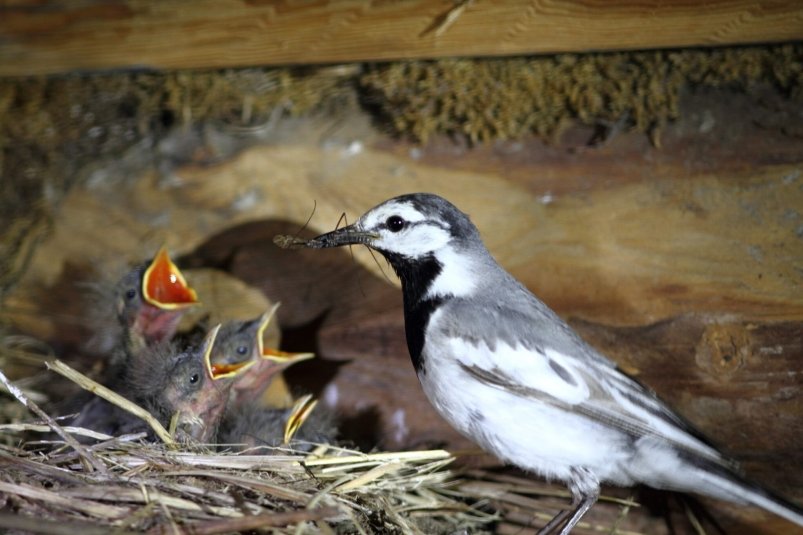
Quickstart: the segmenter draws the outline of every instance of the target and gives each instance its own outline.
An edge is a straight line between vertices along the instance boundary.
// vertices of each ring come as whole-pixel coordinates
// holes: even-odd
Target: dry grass
[[[95,435],[98,441],[84,448],[95,464],[104,469],[91,471],[79,461],[79,454],[62,440],[38,440],[1,448],[0,457],[4,477],[0,484],[0,495],[6,511],[15,511],[15,516],[0,516],[0,527],[44,533],[79,532],[87,525],[107,530],[158,533],[224,533],[271,527],[278,533],[394,533],[430,532],[432,526],[443,525],[442,532],[450,532],[462,526],[480,526],[494,517],[473,508],[453,490],[454,477],[445,467],[454,459],[445,451],[432,451],[368,454],[322,445],[306,456],[289,450],[275,455],[240,455],[212,452],[200,446],[185,446],[179,450],[141,441],[142,435],[111,437]],[[48,426],[0,426],[1,433],[46,432]],[[423,529],[418,527],[422,520],[431,527]],[[83,429],[70,431],[87,437]]]
[[[494,519],[493,515],[471,507],[469,498],[454,491],[455,477],[446,467],[455,459],[443,450],[366,454],[329,445],[319,445],[309,454],[277,449],[275,455],[236,454],[202,445],[177,445],[156,420],[149,422],[163,440],[162,444],[144,442],[145,434],[113,437],[80,428],[62,427],[0,371],[0,381],[18,402],[36,415],[42,423],[16,423],[0,425],[0,436],[5,438],[0,454],[3,477],[0,481],[0,504],[15,515],[0,515],[0,527],[38,533],[71,533],[102,530],[160,533],[227,533],[271,527],[279,533],[384,532],[412,533],[449,532],[464,526],[477,527]],[[150,417],[140,408],[58,361],[47,365],[74,382],[148,421]]]

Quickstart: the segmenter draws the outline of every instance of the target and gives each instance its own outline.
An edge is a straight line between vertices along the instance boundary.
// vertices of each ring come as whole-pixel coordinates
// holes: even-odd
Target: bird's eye
[[[193,373],[189,378],[190,385],[191,384],[195,384],[199,381],[200,377],[198,373]]]
[[[236,347],[236,352],[240,355],[245,355],[248,351],[248,347],[244,345],[243,345]]]
[[[131,300],[135,298],[137,294],[135,289],[131,288],[126,291],[125,296],[126,300]]]
[[[394,215],[389,217],[386,221],[387,226],[390,231],[395,233],[401,231],[404,227],[406,222],[403,218],[397,215]]]

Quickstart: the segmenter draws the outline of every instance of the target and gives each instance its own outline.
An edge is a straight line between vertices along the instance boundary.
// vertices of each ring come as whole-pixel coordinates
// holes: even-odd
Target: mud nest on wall
[[[790,45],[770,48],[636,52],[579,55],[569,54],[545,57],[492,60],[448,60],[396,63],[370,68],[361,79],[361,88],[396,132],[422,140],[439,133],[465,136],[474,142],[521,138],[533,134],[549,139],[555,137],[563,127],[575,121],[590,124],[621,123],[654,136],[661,125],[679,116],[678,104],[682,88],[692,86],[730,87],[748,91],[758,82],[766,82],[776,86],[794,99],[803,97],[803,47]]]
[[[576,54],[507,59],[451,59],[311,68],[265,68],[167,72],[124,72],[0,80],[0,296],[0,303],[24,266],[29,253],[48,227],[48,212],[71,185],[90,176],[91,165],[119,156],[137,144],[157,159],[159,142],[174,128],[191,128],[214,122],[244,133],[269,123],[279,115],[299,116],[343,110],[343,101],[355,103],[374,115],[379,126],[392,134],[423,142],[437,134],[466,138],[475,143],[535,135],[554,140],[565,126],[576,123],[638,129],[657,141],[661,125],[679,116],[678,103],[682,88],[700,86],[727,87],[742,91],[771,85],[791,99],[803,99],[803,43],[772,46],[698,50]]]

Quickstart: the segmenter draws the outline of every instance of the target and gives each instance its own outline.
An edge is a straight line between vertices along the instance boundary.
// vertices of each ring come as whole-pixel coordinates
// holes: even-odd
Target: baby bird
[[[230,411],[223,420],[218,437],[219,444],[242,451],[246,450],[269,453],[268,449],[284,446],[289,446],[298,451],[310,451],[315,443],[330,443],[336,438],[336,427],[333,415],[329,412],[321,409],[315,410],[318,402],[309,395],[305,395],[297,400],[291,408],[283,409],[278,408],[272,409],[261,407],[255,404],[248,404]]]
[[[211,360],[212,369],[217,377],[226,377],[230,375],[236,375],[231,391],[233,405],[240,405],[257,401],[269,386],[273,377],[291,365],[314,357],[314,353],[291,353],[265,347],[263,336],[279,305],[278,303],[258,318],[247,321],[232,321],[224,323],[212,352]],[[247,373],[241,373],[243,365],[249,368]]]
[[[164,426],[174,428],[177,437],[185,441],[189,439],[204,443],[213,442],[221,419],[226,410],[230,390],[236,375],[247,368],[247,362],[232,364],[226,376],[217,376],[210,361],[212,349],[221,337],[221,329],[219,324],[205,336],[202,342],[183,351],[178,351],[170,344],[159,344],[143,352],[140,365],[132,369],[128,379],[131,399],[153,414]]]
[[[258,318],[247,321],[232,321],[224,323],[212,350],[210,360],[211,374],[218,380],[228,379],[232,381],[229,410],[224,415],[217,443],[235,445],[239,448],[246,449],[287,445],[294,436],[300,441],[298,445],[305,443],[330,441],[334,436],[335,427],[331,416],[320,410],[314,411],[317,402],[309,395],[302,397],[289,409],[264,407],[258,401],[270,384],[274,376],[294,363],[313,358],[313,353],[291,353],[264,347],[264,332],[275,314],[279,303]]]
[[[182,273],[169,257],[167,250],[164,245],[150,262],[138,266],[129,272],[117,283],[114,293],[116,314],[123,331],[123,347],[125,357],[134,357],[148,345],[169,340],[174,336],[179,322],[187,308],[198,303],[196,292],[187,283]]]
[[[196,292],[187,283],[182,273],[169,257],[166,248],[162,247],[151,261],[141,264],[127,273],[115,284],[113,292],[114,311],[120,330],[117,347],[112,350],[101,383],[123,395],[128,394],[127,376],[135,369],[142,368],[144,364],[139,362],[148,347],[168,341],[173,337],[179,322],[187,308],[198,303]],[[59,412],[75,412],[74,407],[80,407],[80,413],[70,424],[109,434],[119,433],[121,429],[137,425],[138,419],[101,398],[90,397],[83,391],[67,403],[67,408]]]

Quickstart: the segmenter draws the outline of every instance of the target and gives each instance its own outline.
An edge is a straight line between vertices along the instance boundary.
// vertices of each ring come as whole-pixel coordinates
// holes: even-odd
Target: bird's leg
[[[586,468],[581,467],[571,469],[572,478],[569,483],[569,488],[573,497],[574,513],[561,531],[559,535],[568,535],[574,527],[586,513],[598,500],[600,493],[600,485],[598,477],[592,472]]]
[[[555,532],[569,516],[568,520],[559,535],[568,535],[574,527],[599,498],[600,490],[599,480],[592,472],[584,468],[573,468],[571,472],[572,478],[569,483],[569,488],[573,498],[572,503],[572,508],[563,510],[538,531],[536,535],[547,535]]]
[[[537,532],[537,535],[548,535],[555,532],[556,529],[564,522],[567,517],[575,511],[573,507],[572,509],[565,509],[561,511],[554,517],[542,528]]]
[[[599,486],[593,494],[582,496],[580,502],[574,511],[573,515],[566,524],[560,535],[568,535],[574,527],[591,507],[595,504],[599,496]]]

